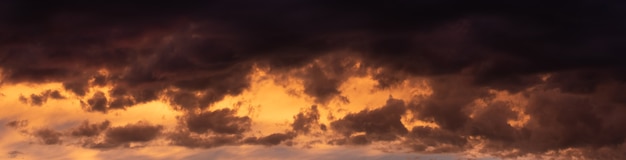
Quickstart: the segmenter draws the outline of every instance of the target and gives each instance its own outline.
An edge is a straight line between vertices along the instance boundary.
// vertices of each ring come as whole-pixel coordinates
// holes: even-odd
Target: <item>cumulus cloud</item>
[[[207,148],[217,147],[227,145],[239,145],[244,144],[274,146],[295,138],[299,135],[305,135],[309,133],[313,130],[322,127],[318,122],[319,118],[319,113],[317,106],[313,105],[294,116],[294,122],[290,124],[291,128],[282,133],[274,133],[263,136],[246,136],[243,134],[251,131],[251,120],[248,116],[240,117],[235,115],[237,110],[229,109],[223,109],[212,111],[207,111],[199,113],[188,113],[182,117],[181,127],[168,134],[168,139],[172,141],[172,144],[182,146],[194,148],[198,147]]]
[[[19,97],[19,100],[24,103],[29,103],[32,105],[36,106],[40,106],[44,104],[48,101],[49,98],[53,99],[57,99],[57,100],[61,99],[65,99],[66,97],[61,94],[58,90],[47,90],[45,91],[44,91],[39,94],[32,94],[28,97],[23,96],[23,95]]]

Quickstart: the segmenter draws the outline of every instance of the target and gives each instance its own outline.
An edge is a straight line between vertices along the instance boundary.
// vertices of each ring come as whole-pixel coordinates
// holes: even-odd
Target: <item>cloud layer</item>
[[[379,145],[385,143],[396,143],[419,153],[447,153],[474,152],[506,157],[574,153],[587,158],[618,159],[626,157],[626,118],[626,69],[623,44],[626,34],[625,3],[616,1],[538,1],[508,2],[484,0],[478,1],[397,1],[381,3],[369,2],[352,3],[329,1],[221,1],[217,0],[170,3],[152,2],[148,3],[118,1],[100,2],[65,1],[50,3],[40,3],[32,1],[3,1],[0,10],[0,41],[0,82],[3,86],[22,85],[61,84],[60,88],[19,96],[18,102],[33,106],[42,106],[55,101],[77,101],[85,112],[103,114],[123,112],[136,106],[153,102],[164,102],[180,114],[175,127],[167,127],[155,122],[129,122],[113,124],[108,120],[97,123],[77,121],[74,127],[28,127],[28,121],[13,117],[0,117],[11,121],[5,125],[22,131],[44,145],[77,144],[86,148],[108,149],[161,144],[194,148],[208,148],[232,145],[284,145],[291,146],[340,145]],[[283,131],[259,132],[255,127],[258,122],[254,114],[242,115],[240,107],[218,108],[216,104],[247,92],[262,79],[270,79],[295,97],[305,99],[311,104],[292,116]],[[364,100],[360,97],[348,97],[349,92],[358,88],[344,88],[350,80],[361,78],[376,81],[371,92],[410,91],[415,84],[424,82],[432,94],[399,98],[385,97],[386,103],[360,107],[358,111],[344,112],[341,107]],[[11,158],[23,153],[12,150]],[[254,79],[262,73],[264,78]]]

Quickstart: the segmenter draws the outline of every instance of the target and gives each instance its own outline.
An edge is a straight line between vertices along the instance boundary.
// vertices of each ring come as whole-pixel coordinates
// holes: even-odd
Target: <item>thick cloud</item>
[[[408,135],[408,145],[417,151],[438,152],[455,152],[462,151],[465,146],[469,141],[463,136],[450,131],[445,130],[437,128],[419,126],[413,128]]]
[[[103,92],[99,92],[99,91],[95,93],[94,94],[91,98],[87,100],[87,108],[85,108],[89,111],[97,111],[105,113],[107,112],[108,108],[107,104],[108,104],[107,98]]]
[[[405,1],[389,2],[384,5],[364,2],[357,5],[328,1],[276,1],[265,3],[248,1],[237,2],[229,1],[195,2],[171,4],[155,3],[148,4],[127,2],[91,3],[68,1],[64,5],[56,4],[37,5],[33,2],[21,1],[6,3],[9,9],[2,19],[2,28],[7,35],[1,47],[4,75],[7,82],[62,82],[65,89],[81,96],[86,95],[88,86],[109,84],[126,90],[112,108],[120,108],[158,99],[158,95],[169,88],[181,89],[171,94],[173,103],[182,107],[204,107],[229,95],[236,95],[249,86],[247,76],[255,63],[263,63],[274,69],[299,67],[324,54],[338,50],[347,50],[364,60],[364,66],[389,68],[388,70],[420,75],[434,75],[466,72],[472,76],[471,81],[484,86],[518,91],[520,86],[539,82],[523,75],[581,68],[605,69],[611,74],[624,73],[625,66],[618,61],[624,48],[619,45],[625,34],[620,28],[626,24],[620,17],[622,2],[585,2],[549,3],[538,1],[510,2],[489,1],[471,2],[452,1],[440,2]],[[320,66],[312,66],[304,73],[305,93],[316,98],[317,103],[323,103],[340,94],[338,87],[345,79],[342,73],[346,66],[339,65],[337,72],[327,72]],[[399,81],[393,77],[379,76],[383,88]],[[338,56],[327,63],[343,62]],[[99,69],[107,69],[108,75],[99,74]],[[239,3],[246,3],[255,8],[246,7]]]
[[[365,132],[365,134],[368,139],[381,140],[395,140],[399,136],[405,135],[408,131],[402,123],[401,120],[401,116],[405,113],[407,109],[403,101],[391,98],[387,101],[386,105],[381,108],[372,110],[365,110],[357,113],[349,114],[342,118],[331,123],[331,128],[346,137],[348,137],[357,132]]]
[[[486,147],[496,150],[516,149],[523,153],[540,153],[571,148],[592,150],[606,148],[619,153],[625,138],[624,121],[626,69],[623,43],[626,39],[626,3],[621,1],[497,1],[491,0],[467,1],[407,1],[350,3],[324,0],[284,1],[200,1],[173,3],[143,3],[120,1],[99,2],[65,1],[49,3],[26,0],[14,1],[8,0],[0,7],[0,66],[3,84],[56,82],[85,102],[86,110],[106,113],[111,109],[120,109],[156,100],[167,100],[174,108],[190,113],[180,119],[190,134],[216,134],[216,144],[239,143],[242,134],[250,128],[251,118],[235,116],[232,109],[198,112],[229,95],[240,95],[250,86],[250,75],[256,67],[266,68],[273,74],[289,74],[302,81],[304,94],[314,98],[315,104],[324,105],[337,97],[349,102],[338,88],[352,76],[370,76],[378,81],[378,89],[391,89],[410,77],[426,78],[434,93],[424,99],[403,101],[391,99],[382,108],[350,114],[332,123],[329,128],[344,135],[343,143],[366,144],[378,140],[395,140],[398,136],[412,137],[406,142],[421,151],[429,147],[449,147],[438,151],[462,151],[470,139],[477,137],[487,143]],[[308,133],[317,116],[312,111],[297,115],[291,127],[297,133]],[[409,110],[416,120],[432,122],[439,127],[414,128],[409,132],[399,120]],[[65,97],[52,92],[20,97],[23,102],[41,106],[47,99]],[[495,91],[518,95],[529,104],[515,104],[499,99]],[[126,139],[115,136],[119,129],[108,128],[107,141],[142,141],[138,137]],[[60,143],[56,132],[42,131],[43,143]],[[90,87],[109,86],[110,91],[90,93]],[[267,139],[267,144],[273,144],[286,136],[280,134]],[[528,115],[527,122],[520,126],[511,125],[509,121],[523,119]],[[192,143],[194,138],[180,142]]]
[[[92,137],[100,135],[104,130],[108,129],[110,125],[110,121],[106,120],[99,124],[89,124],[89,122],[87,121],[85,121],[79,126],[73,130],[71,131],[71,135],[81,137],[81,136],[86,137]]]
[[[580,86],[554,86],[554,81],[549,78],[544,82],[516,94],[518,99],[514,98],[508,98],[502,99],[502,93],[487,91],[485,87],[477,87],[470,83],[462,83],[450,77],[451,81],[440,80],[431,82],[433,89],[433,95],[420,101],[415,111],[418,119],[429,120],[439,125],[440,128],[418,127],[412,129],[406,142],[417,151],[440,152],[456,152],[463,151],[472,147],[469,142],[478,139],[484,143],[483,151],[497,152],[516,149],[515,152],[502,153],[502,156],[510,156],[515,157],[529,153],[534,154],[540,154],[569,149],[577,149],[585,157],[604,157],[603,159],[619,159],[626,154],[620,148],[625,142],[624,130],[617,126],[623,125],[624,120],[621,115],[626,105],[621,98],[624,84],[614,79],[603,79],[604,83],[592,87],[595,89],[585,89],[579,90]],[[514,125],[511,121],[523,119],[527,116],[522,125]],[[579,74],[589,74],[583,71]],[[445,109],[447,111],[433,112]]]
[[[346,97],[341,95],[341,91],[339,91],[339,87],[350,77],[361,76],[365,75],[367,68],[356,64],[360,63],[349,54],[342,54],[337,53],[321,57],[313,61],[312,63],[305,66],[294,73],[290,73],[301,79],[304,87],[303,93],[315,98],[315,103],[326,104],[334,98],[338,98],[345,103],[349,103],[349,101]]]
[[[159,133],[163,126],[155,126],[147,124],[141,123],[136,124],[128,125],[120,127],[114,127],[107,131],[106,134],[107,141],[118,142],[144,142],[149,141],[155,138]]]
[[[489,0],[477,2],[437,2],[405,1],[389,2],[384,5],[364,2],[357,5],[327,1],[274,1],[265,3],[249,1],[238,2],[228,1],[195,2],[174,4],[121,2],[89,3],[70,1],[60,4],[37,4],[27,1],[7,1],[8,10],[1,19],[3,31],[6,35],[1,46],[4,75],[7,82],[62,82],[64,88],[80,96],[87,95],[87,86],[108,84],[126,89],[132,103],[116,102],[117,107],[155,100],[162,91],[170,87],[181,89],[183,95],[190,91],[203,93],[201,97],[192,97],[194,106],[204,107],[230,94],[238,94],[249,85],[246,78],[255,62],[267,62],[271,68],[280,68],[300,66],[325,53],[341,49],[359,53],[367,66],[382,67],[420,75],[458,73],[464,70],[477,77],[471,80],[483,85],[527,82],[521,75],[579,68],[604,68],[613,73],[624,73],[624,66],[619,61],[623,48],[620,43],[625,33],[620,28],[626,24],[621,16],[623,3],[582,2],[548,3],[539,1],[503,2]],[[337,89],[343,78],[326,73],[320,75],[318,67],[312,67],[305,77],[305,92],[321,103],[341,93]],[[395,80],[381,77],[383,87]],[[109,74],[104,76],[97,72],[105,68]],[[245,7],[239,3],[245,3],[255,8]]]
[[[124,126],[115,127],[111,127],[104,132],[104,141],[99,143],[85,144],[93,148],[109,148],[121,146],[128,146],[129,143],[134,142],[148,142],[157,138],[161,133],[163,129],[163,126],[157,125],[152,125],[146,122],[141,122],[141,121],[134,124],[128,124]],[[108,124],[105,120],[101,125],[95,127],[103,127],[103,125]],[[83,136],[89,136],[87,135],[80,135]]]
[[[250,129],[251,119],[247,117],[242,117],[236,116],[236,110],[226,109],[222,109],[214,111],[208,111],[197,114],[193,113],[186,114],[181,120],[190,132],[199,133],[199,134],[206,133],[210,132],[220,134],[240,134]]]
[[[469,79],[463,76],[454,76],[450,77],[445,77],[433,78],[430,82],[433,92],[431,96],[412,109],[415,109],[418,118],[424,120],[434,122],[444,129],[457,130],[463,127],[465,123],[469,120],[468,114],[466,112],[470,104],[474,102],[475,99],[481,98],[489,96],[487,89],[476,87],[470,84]]]
[[[251,121],[250,117],[240,117],[235,115],[236,110],[226,109],[222,109],[214,111],[206,111],[199,114],[193,113],[188,113],[181,118],[183,128],[179,128],[168,135],[168,139],[171,140],[172,144],[182,146],[194,148],[199,147],[206,148],[217,147],[227,145],[237,145],[246,144],[271,146],[280,144],[283,142],[293,139],[298,136],[308,134],[319,127],[321,131],[321,124],[318,123],[319,117],[319,111],[315,105],[313,105],[294,116],[294,121],[291,125],[291,129],[281,133],[273,133],[269,135],[259,137],[253,136],[245,138],[244,133],[250,131]]]
[[[626,125],[626,119],[620,114],[625,112],[626,103],[613,103],[609,97],[598,97],[564,94],[554,94],[554,92],[544,92],[531,95],[528,106],[524,111],[532,117],[525,128],[528,134],[525,140],[529,143],[522,146],[531,151],[537,150],[542,151],[558,148],[577,147],[591,147],[595,148],[619,146],[626,142],[626,130],[619,126]],[[611,87],[617,87],[609,90],[620,90],[624,89],[624,85]]]

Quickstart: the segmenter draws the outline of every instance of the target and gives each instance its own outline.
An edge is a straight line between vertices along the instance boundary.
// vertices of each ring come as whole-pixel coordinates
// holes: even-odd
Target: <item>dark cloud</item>
[[[198,134],[191,132],[175,132],[168,135],[168,139],[171,140],[172,145],[175,145],[193,148],[201,147],[204,148],[209,148],[227,145],[232,145],[239,144],[239,140],[243,139],[241,135],[231,134],[208,135],[204,135]]]
[[[531,118],[524,130],[527,135],[521,145],[525,150],[532,151],[544,151],[554,149],[573,147],[592,147],[594,148],[616,146],[623,144],[626,138],[626,130],[617,126],[626,125],[623,117],[618,113],[623,113],[626,104],[607,101],[600,98],[591,98],[590,96],[572,95],[564,93],[558,94],[554,94],[554,92],[541,92],[532,94],[529,100],[529,105],[525,109],[525,113],[529,114]],[[618,89],[624,89],[623,85]]]
[[[409,132],[402,123],[401,120],[401,116],[405,114],[407,108],[402,100],[390,98],[387,101],[386,105],[381,108],[372,110],[366,110],[356,113],[349,114],[338,120],[331,122],[331,128],[337,132],[349,138],[353,134],[359,132],[365,132],[366,137],[370,139],[381,140],[395,140],[398,136],[402,136]]]
[[[350,114],[330,124],[331,129],[344,135],[344,143],[365,144],[378,140],[391,140],[404,135],[416,138],[411,143],[417,149],[434,146],[442,151],[457,151],[463,148],[468,137],[479,137],[496,150],[513,148],[530,154],[570,148],[594,150],[608,147],[619,154],[618,146],[624,144],[624,118],[626,70],[623,44],[626,36],[626,3],[621,1],[495,1],[489,0],[469,1],[406,1],[353,3],[323,0],[283,1],[200,1],[173,3],[143,3],[120,1],[97,2],[65,1],[51,3],[23,0],[19,1],[2,1],[0,12],[0,62],[3,84],[59,82],[63,88],[81,98],[89,94],[89,87],[110,85],[109,98],[101,91],[86,100],[86,110],[104,112],[162,99],[172,104],[176,109],[190,112],[205,108],[229,95],[238,95],[250,86],[250,75],[255,67],[267,68],[274,75],[291,74],[303,82],[303,93],[313,98],[317,104],[324,105],[336,98],[348,102],[338,88],[351,77],[363,75],[367,71],[377,81],[379,90],[396,87],[410,77],[426,78],[434,94],[419,100],[406,101],[391,100],[382,108]],[[191,134],[216,134],[233,138],[209,144],[237,144],[237,136],[248,130],[250,118],[235,116],[231,109],[187,114],[181,120]],[[436,123],[440,128],[414,128],[410,133],[399,120],[407,110],[415,115],[414,119]],[[295,117],[292,129],[297,132],[307,132],[315,118],[308,112]],[[529,104],[521,106],[494,99],[493,91],[522,95]],[[48,98],[64,97],[51,93],[22,96],[19,100],[35,105],[43,105]],[[513,127],[507,121],[520,118],[520,114],[529,116],[527,124],[521,127]],[[476,101],[485,101],[485,106],[476,108]],[[196,139],[187,139],[184,144],[191,143]]]
[[[316,98],[316,102],[321,103],[325,103],[329,101],[333,97],[340,95],[341,92],[337,89],[341,83],[339,80],[329,77],[317,66],[309,68],[305,71],[304,71],[306,78],[304,78],[304,87],[305,85],[304,93],[311,96]]]
[[[258,137],[251,137],[244,139],[244,143],[251,144],[257,144],[264,145],[268,146],[277,145],[284,141],[289,140],[295,137],[297,135],[294,133],[291,132],[287,133],[274,133],[267,136],[256,138]]]
[[[277,145],[294,138],[300,134],[307,134],[320,125],[318,122],[319,118],[319,113],[317,106],[313,105],[294,116],[294,121],[291,125],[291,129],[282,133],[274,133],[266,136],[258,137],[244,137],[245,132],[250,131],[251,121],[250,117],[242,117],[236,116],[236,110],[228,109],[222,109],[214,111],[206,111],[198,114],[194,113],[188,113],[181,118],[183,128],[173,132],[168,135],[169,140],[173,142],[171,144],[193,148],[197,147],[208,148],[229,145],[251,144],[256,145],[264,145],[268,146]]]
[[[41,5],[28,1],[7,1],[7,14],[1,18],[3,31],[6,35],[0,48],[5,80],[10,83],[33,82],[62,82],[65,89],[80,96],[87,94],[89,85],[101,86],[107,84],[127,90],[125,103],[118,101],[115,108],[121,108],[158,99],[158,95],[169,88],[181,90],[179,97],[188,97],[184,107],[204,107],[229,95],[237,95],[249,86],[247,79],[252,67],[261,62],[272,69],[291,69],[301,67],[328,53],[343,51],[357,53],[352,55],[361,59],[364,66],[417,75],[439,75],[466,72],[477,85],[516,91],[540,81],[524,75],[582,68],[595,70],[606,69],[612,74],[624,73],[625,66],[620,61],[624,48],[620,45],[626,32],[620,29],[626,24],[622,17],[622,1],[549,3],[538,1],[510,2],[488,1],[473,2],[451,1],[434,2],[418,1],[399,1],[382,4],[362,2],[358,5],[331,1],[285,1],[277,0],[272,2],[232,1],[193,2],[172,4],[154,3],[112,2],[91,4],[75,1]],[[304,93],[315,98],[318,103],[324,103],[341,94],[337,88],[345,81],[349,65],[343,55],[323,60],[325,65],[315,65],[308,67],[302,76],[305,87]],[[382,89],[401,81],[404,76],[389,76],[382,73],[376,76]],[[203,96],[189,97],[188,91]],[[106,69],[108,74],[102,75],[100,69]],[[239,5],[243,3],[250,4],[253,8]],[[172,100],[174,104],[181,105],[179,100]]]
[[[626,153],[618,148],[626,142],[624,135],[625,130],[619,128],[624,120],[620,116],[626,103],[620,100],[624,84],[613,79],[605,79],[591,89],[581,89],[577,86],[555,86],[554,80],[548,80],[516,94],[524,103],[518,102],[514,99],[503,100],[497,98],[501,93],[490,91],[483,87],[475,86],[471,83],[461,83],[466,81],[457,81],[451,78],[447,80],[432,81],[433,95],[419,102],[415,111],[418,119],[429,120],[439,125],[441,128],[415,127],[408,136],[406,143],[417,151],[440,152],[458,152],[470,148],[469,141],[475,141],[477,137],[484,142],[484,152],[494,152],[498,153],[504,150],[518,150],[514,152],[503,153],[498,156],[515,157],[527,154],[542,154],[565,149],[579,149],[582,157],[604,157],[610,159],[618,159]],[[523,115],[528,118],[523,126],[512,126],[511,121],[522,119]],[[603,154],[592,154],[602,149]],[[589,74],[585,70],[577,74]],[[566,88],[577,88],[572,90]]]
[[[134,123],[130,123],[126,125],[112,127],[109,121],[107,120],[100,123],[89,123],[89,121],[84,121],[79,125],[68,130],[62,131],[46,128],[39,129],[32,131],[22,131],[25,133],[35,137],[43,144],[49,145],[66,143],[72,145],[72,144],[87,148],[108,149],[122,146],[125,147],[132,147],[130,143],[139,144],[144,144],[160,137],[163,133],[164,127],[160,125],[153,125],[149,123],[141,121]],[[15,123],[11,122],[6,125],[12,125]]]
[[[161,133],[163,129],[163,126],[157,125],[152,125],[146,122],[141,122],[133,124],[128,124],[124,126],[115,127],[111,127],[104,132],[104,141],[99,143],[88,144],[86,145],[95,148],[109,148],[121,146],[128,146],[129,143],[134,142],[144,143],[156,139]],[[103,128],[103,124],[108,126],[107,120],[97,127]],[[91,134],[86,132],[82,132],[80,136],[89,136],[85,134]],[[90,132],[94,132],[91,129]],[[78,128],[80,129],[82,126]]]
[[[62,143],[62,139],[61,138],[63,134],[62,133],[52,129],[46,128],[42,129],[40,129],[35,131],[33,134],[33,136],[37,137],[40,141],[42,143],[48,145],[60,144]]]
[[[605,71],[589,70],[578,70],[574,71],[569,71],[550,74],[547,78],[547,82],[546,87],[552,89],[558,89],[564,92],[584,94],[587,94],[595,92],[598,85],[602,83],[606,83],[610,81],[612,76],[609,72]]]
[[[520,138],[521,134],[517,129],[511,126],[508,122],[514,120],[518,119],[518,113],[512,110],[512,107],[510,103],[503,102],[499,101],[495,101],[480,109],[474,114],[472,119],[466,125],[466,131],[470,135],[487,137],[491,140],[504,141],[512,141]]]
[[[105,86],[108,82],[110,78],[105,75],[101,74],[96,74],[98,75],[94,75],[91,81],[91,84],[95,86]]]
[[[113,127],[106,132],[107,141],[118,142],[146,142],[151,140],[155,138],[159,134],[162,129],[162,126],[146,124],[141,122],[136,124],[130,124],[125,126],[119,127]]]
[[[85,81],[87,80],[77,80],[79,81],[69,82],[65,82],[63,83],[63,87],[67,90],[79,96],[84,96],[87,94],[89,87],[87,82]]]
[[[454,152],[463,151],[464,148],[468,141],[466,137],[450,131],[442,129],[430,127],[419,126],[413,128],[410,132],[407,137],[407,142],[410,147],[414,150],[424,152],[424,151],[433,152]]]
[[[109,109],[123,109],[127,107],[127,106],[131,106],[135,104],[131,99],[123,97],[116,97],[118,98],[113,98],[109,104]]]
[[[306,133],[304,134],[311,132],[312,128],[317,127],[319,124],[320,126],[319,122],[320,114],[317,108],[318,107],[314,105],[309,109],[307,109],[303,112],[298,113],[295,117],[294,115],[294,121],[291,125],[293,131],[297,132]]]
[[[366,145],[371,143],[373,141],[366,135],[354,135],[340,139],[334,139],[329,141],[328,144],[337,145]]]
[[[444,129],[457,130],[462,128],[469,120],[468,108],[477,98],[489,97],[487,88],[476,87],[470,83],[468,78],[463,76],[457,76],[445,77],[436,77],[429,81],[429,83],[434,93],[430,97],[424,100],[414,107],[411,107],[414,111],[419,119],[430,122],[434,122]]]
[[[32,94],[30,97],[30,101],[32,104],[33,105],[40,106],[46,101],[45,97],[43,97],[38,95]]]
[[[103,92],[97,91],[99,92],[94,93],[94,94],[91,98],[87,100],[87,105],[88,105],[86,109],[89,111],[96,111],[106,113],[108,109],[108,103],[107,98]]]
[[[31,105],[40,106],[44,104],[48,101],[49,98],[54,99],[65,99],[66,97],[62,95],[61,94],[58,90],[47,90],[45,91],[44,91],[39,94],[31,94],[28,98],[23,96],[23,95],[19,97],[19,100],[24,103],[29,103],[29,101]]]
[[[49,90],[44,93],[47,94],[50,98],[55,99],[65,99],[66,97],[60,94],[60,92],[56,90],[52,91]],[[48,92],[49,91],[51,92]]]
[[[181,120],[185,127],[191,132],[200,134],[209,132],[219,134],[241,134],[246,131],[250,130],[251,120],[249,117],[242,117],[236,116],[236,110],[226,109],[221,109],[219,110],[202,112],[197,114],[195,113],[190,113],[181,118]]]
[[[168,135],[168,139],[175,145],[193,148],[201,147],[202,148],[209,148],[222,146],[229,145],[239,145],[243,144],[260,145],[270,146],[277,145],[281,144],[281,143],[294,138],[297,136],[295,132],[279,133],[274,133],[266,136],[260,137],[245,137],[239,134],[199,134],[191,132],[178,131],[172,133]]]
[[[109,128],[110,122],[107,120],[106,120],[99,124],[91,124],[87,121],[85,121],[79,126],[71,131],[71,135],[73,136],[84,137],[92,137],[97,136],[104,131]]]
[[[291,73],[302,80],[304,89],[303,93],[315,98],[315,103],[326,104],[334,98],[338,98],[345,103],[349,103],[349,101],[345,96],[341,96],[341,93],[338,88],[349,78],[353,76],[364,76],[367,68],[357,65],[358,61],[354,58],[349,56],[349,54],[335,54],[321,57],[310,64],[301,68],[297,68],[296,73]]]

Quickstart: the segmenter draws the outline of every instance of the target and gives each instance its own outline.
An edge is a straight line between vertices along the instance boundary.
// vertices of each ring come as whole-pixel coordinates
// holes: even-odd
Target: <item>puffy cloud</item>
[[[390,98],[382,108],[371,110],[366,110],[356,113],[349,114],[338,120],[331,122],[331,128],[337,132],[349,138],[353,134],[359,132],[365,132],[365,134],[368,139],[381,140],[395,140],[398,136],[402,136],[409,132],[402,123],[401,120],[401,116],[406,113],[407,108],[402,100]],[[365,137],[356,137],[359,139],[363,139]]]
[[[106,113],[108,109],[108,103],[107,98],[103,92],[96,92],[91,98],[87,100],[87,106],[88,104],[87,110],[90,111],[97,111],[101,112]]]
[[[124,126],[114,127],[110,127],[104,134],[104,141],[102,142],[90,144],[85,144],[94,148],[108,148],[121,146],[123,145],[128,146],[132,142],[136,142],[143,143],[148,142],[157,138],[161,133],[163,129],[163,126],[157,125],[152,125],[146,122],[141,122],[141,121],[134,124],[128,124]],[[105,122],[102,124],[106,124],[106,120]]]
[[[242,117],[236,116],[236,110],[226,109],[221,109],[214,111],[208,111],[196,114],[197,113],[190,113],[182,117],[182,121],[189,131],[200,134],[210,132],[218,134],[240,134],[250,129],[251,119],[247,117]]]
[[[329,128],[343,136],[335,144],[369,144],[373,141],[406,139],[406,143],[418,151],[455,152],[465,150],[474,138],[481,140],[489,151],[518,150],[519,154],[541,154],[553,151],[572,149],[609,151],[619,155],[624,152],[619,147],[625,143],[624,117],[626,70],[623,60],[625,30],[624,2],[606,1],[547,2],[534,0],[526,1],[397,1],[384,3],[362,2],[358,4],[332,1],[199,1],[175,3],[97,2],[65,1],[61,3],[36,3],[27,0],[15,1],[8,0],[0,7],[0,55],[2,85],[20,84],[61,83],[63,89],[81,99],[86,111],[107,113],[112,109],[121,109],[157,100],[167,101],[177,110],[186,113],[179,119],[184,131],[170,136],[177,145],[205,147],[242,143],[243,134],[251,129],[252,118],[235,116],[235,110],[227,109],[211,110],[210,106],[226,97],[240,95],[251,86],[250,75],[259,67],[278,77],[289,76],[303,85],[302,93],[308,95],[320,106],[333,107],[332,100],[350,101],[340,88],[351,77],[369,77],[379,82],[376,89],[385,90],[400,86],[407,78],[426,78],[434,93],[430,96],[401,100],[391,99],[381,108],[351,113],[329,124]],[[150,141],[161,133],[162,127],[157,125],[137,124],[120,127],[83,123],[72,134],[88,137],[104,134],[104,144],[111,146]],[[319,111],[313,107],[295,116],[289,132],[249,139],[253,143],[274,145],[312,130],[318,124],[322,131],[327,126],[319,124]],[[40,107],[50,99],[64,99],[59,90],[49,90],[41,93],[23,96],[18,100]],[[61,144],[61,133],[51,129],[41,129],[32,133],[46,144]],[[436,127],[413,127],[410,132],[400,120],[409,111],[412,121],[432,122]],[[493,92],[516,95],[526,103],[518,104],[509,102]],[[525,118],[518,126],[511,123]],[[17,121],[12,126],[22,126]]]
[[[28,98],[23,96],[20,96],[19,99],[21,102],[26,103],[30,103],[31,105],[40,106],[46,103],[48,99],[48,98],[60,100],[58,99],[65,99],[66,97],[62,95],[61,94],[58,90],[47,90],[45,91],[44,91],[39,94],[31,94]]]
[[[291,125],[293,131],[298,132],[305,133],[305,134],[310,132],[313,127],[316,127],[321,124],[318,123],[320,116],[320,114],[317,108],[318,107],[314,105],[309,109],[307,109],[303,112],[301,112],[294,116],[294,121]]]
[[[79,126],[70,132],[72,136],[77,136],[90,137],[97,136],[104,131],[109,128],[110,124],[110,121],[106,120],[99,124],[89,124],[89,122],[87,121],[85,121]]]

